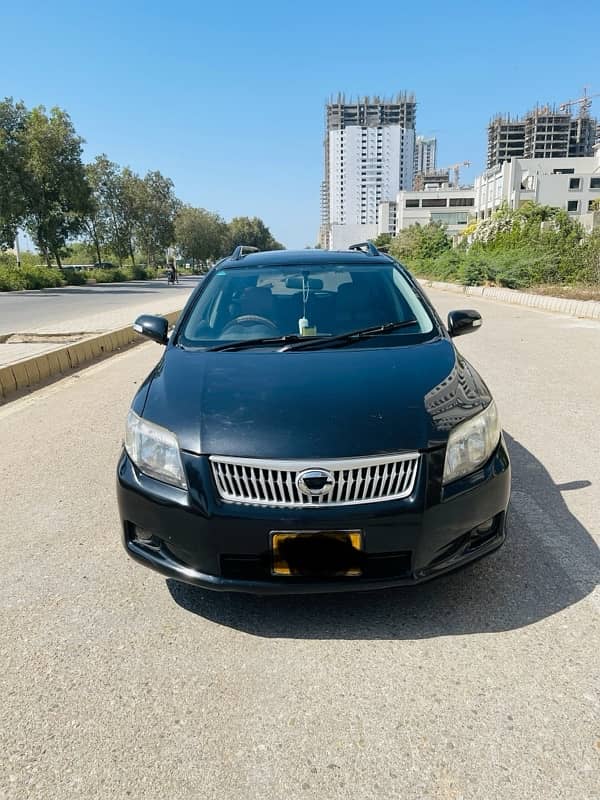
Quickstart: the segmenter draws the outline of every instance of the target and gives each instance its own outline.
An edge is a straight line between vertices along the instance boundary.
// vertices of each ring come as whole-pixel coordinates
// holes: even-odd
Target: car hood
[[[490,403],[489,393],[477,372],[458,354],[450,340],[443,338],[415,346],[339,349],[277,353],[263,350],[232,352],[186,351],[170,346],[152,375],[142,416],[175,432],[182,448],[193,453],[278,459],[337,458],[431,448],[446,442],[449,430]]]

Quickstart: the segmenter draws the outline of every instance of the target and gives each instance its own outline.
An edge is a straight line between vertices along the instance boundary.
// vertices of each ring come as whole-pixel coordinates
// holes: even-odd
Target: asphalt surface
[[[91,330],[85,323],[87,319],[111,312],[117,312],[130,307],[164,298],[169,303],[180,294],[188,293],[199,280],[194,276],[181,276],[179,285],[171,286],[163,279],[152,281],[138,281],[88,286],[79,286],[15,292],[0,292],[0,334],[30,332],[40,330]],[[71,327],[64,327],[70,321]]]
[[[598,595],[600,519],[600,429],[598,422],[600,324],[471,299],[485,317],[482,330],[459,341],[463,352],[485,376],[497,399],[513,459],[514,489],[507,544],[497,554],[458,573],[414,589],[329,597],[259,598],[213,594],[171,583],[127,559],[120,543],[114,489],[114,471],[129,399],[157,357],[156,344],[142,345],[0,409],[0,496],[3,574],[0,586],[0,797],[7,800],[81,798],[218,798],[260,800],[401,798],[405,800],[597,800],[600,796],[600,600]],[[431,293],[443,312],[465,300],[449,294]]]

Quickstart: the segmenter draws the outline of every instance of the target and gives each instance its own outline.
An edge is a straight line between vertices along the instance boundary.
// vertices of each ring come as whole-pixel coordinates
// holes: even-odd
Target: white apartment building
[[[332,227],[332,249],[344,249],[358,239],[370,238],[377,229],[379,204],[383,201],[394,199],[399,189],[412,186],[412,159],[414,147],[414,132],[395,125],[374,127],[362,127],[354,126],[330,132],[329,139],[330,191],[330,223]]]
[[[435,221],[443,224],[451,236],[461,233],[473,217],[475,204],[475,193],[473,188],[457,188],[445,185],[418,191],[405,191],[399,192],[394,202],[382,203],[380,207],[378,233],[389,233],[393,235],[417,223],[423,226]]]
[[[417,136],[415,141],[414,164],[414,174],[420,172],[425,173],[434,171],[436,168],[437,146],[437,141],[435,137],[431,137]]]
[[[321,245],[333,249],[346,249],[350,244],[377,236],[379,207],[382,202],[394,200],[399,190],[411,188],[413,177],[415,137],[414,129],[416,102],[413,95],[401,94],[390,100],[375,98],[364,98],[355,103],[347,103],[342,95],[327,106],[327,127],[325,143],[325,179],[322,195]]]
[[[544,158],[532,159],[513,158],[487,170],[475,180],[475,214],[477,219],[486,219],[504,203],[514,209],[529,201],[561,208],[579,219],[586,228],[593,226],[592,202],[600,197],[600,148],[597,148],[595,156],[589,157]]]

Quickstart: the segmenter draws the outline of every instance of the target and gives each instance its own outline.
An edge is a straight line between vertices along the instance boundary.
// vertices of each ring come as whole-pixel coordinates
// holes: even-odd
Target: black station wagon
[[[482,378],[454,347],[453,337],[477,330],[482,318],[476,311],[451,311],[446,328],[411,273],[367,242],[345,252],[305,251],[254,252],[243,246],[214,266],[192,295],[170,336],[166,319],[147,315],[136,320],[135,329],[165,346],[162,357],[135,396],[127,420],[124,448],[118,464],[118,497],[125,546],[131,557],[169,577],[210,589],[259,593],[305,593],[369,589],[422,582],[493,551],[503,543],[510,490],[510,465],[495,404]]]

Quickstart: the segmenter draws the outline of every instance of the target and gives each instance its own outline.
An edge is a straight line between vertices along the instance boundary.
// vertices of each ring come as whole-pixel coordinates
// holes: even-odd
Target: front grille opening
[[[297,508],[329,506],[379,502],[409,497],[413,492],[416,482],[420,458],[418,453],[391,455],[305,463],[211,456],[210,461],[217,494],[222,501],[263,506]],[[300,489],[298,479],[301,472],[314,469],[327,471],[331,479],[331,487],[324,494],[312,495]]]

